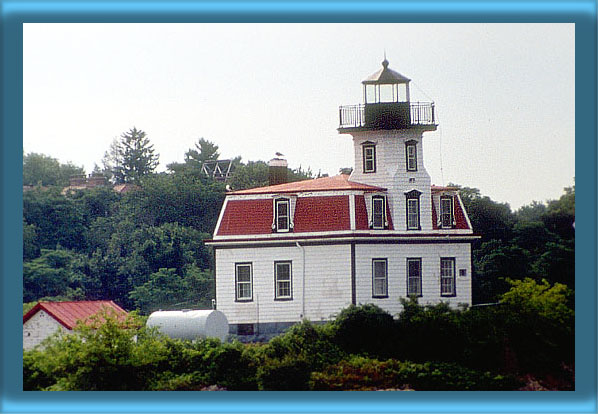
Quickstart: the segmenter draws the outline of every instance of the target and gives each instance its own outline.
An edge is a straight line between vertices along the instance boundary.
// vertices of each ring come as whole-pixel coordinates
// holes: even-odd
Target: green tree
[[[182,173],[199,175],[200,174],[203,163],[207,161],[215,161],[219,159],[218,147],[216,144],[201,137],[195,144],[194,148],[190,148],[185,154],[184,163],[172,163],[167,165],[167,169],[175,173]]]
[[[80,206],[71,198],[60,194],[60,189],[56,188],[46,189],[34,189],[23,194],[23,217],[26,224],[35,226],[39,248],[54,249],[58,246],[68,249],[80,251],[85,248],[85,218]]]
[[[25,222],[23,222],[23,260],[26,261],[39,257],[40,249],[36,226],[32,224],[28,224]]]
[[[85,265],[86,258],[85,257],[66,250],[50,250],[42,249],[40,257],[24,263],[23,266],[23,302],[30,302],[42,299],[60,299],[65,300],[82,299],[84,296],[82,281],[84,277],[82,269]]]
[[[145,132],[134,127],[121,135],[120,139],[114,142],[105,157],[107,161],[106,165],[112,170],[115,182],[120,183],[138,183],[142,182],[144,178],[154,172],[158,164],[159,155],[155,153],[153,146],[150,141]]]
[[[134,288],[129,295],[134,302],[136,308],[140,310],[144,315],[160,309],[209,308],[214,297],[214,278],[212,273],[208,271],[203,271],[191,264],[181,271],[182,274],[177,274],[176,269],[168,269],[162,268],[157,272],[151,274],[147,282]]]
[[[74,175],[85,175],[85,170],[81,167],[77,166],[70,162],[62,164],[55,158],[42,154],[31,152],[23,156],[23,184],[33,186],[37,185],[44,186],[68,186],[70,177]]]

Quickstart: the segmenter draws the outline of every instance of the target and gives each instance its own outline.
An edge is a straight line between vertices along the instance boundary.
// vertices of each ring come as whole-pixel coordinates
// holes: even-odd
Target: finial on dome
[[[389,63],[387,59],[386,58],[386,51],[384,51],[384,59],[382,63],[382,65],[385,69],[387,68]]]

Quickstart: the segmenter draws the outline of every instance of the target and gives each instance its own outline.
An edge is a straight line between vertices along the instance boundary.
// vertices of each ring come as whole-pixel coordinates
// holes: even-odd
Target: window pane
[[[287,263],[280,263],[278,264],[277,265],[277,279],[280,280],[290,280],[290,265]]]
[[[244,281],[250,282],[250,267],[248,266],[238,266],[237,269],[237,280],[241,282]]]
[[[452,226],[453,219],[452,214],[452,198],[442,198],[441,201],[441,216],[442,226],[444,227],[448,227]]]
[[[372,198],[373,204],[373,228],[383,228],[385,224],[384,221],[385,214],[384,213],[384,200],[381,198]]]
[[[369,103],[374,103],[376,102],[375,85],[366,85],[366,102]]]
[[[393,92],[393,85],[389,84],[382,84],[384,85],[380,85],[380,102],[392,102],[394,101]]]
[[[374,264],[374,277],[386,277],[386,262],[382,261],[375,261]]]
[[[408,260],[408,278],[407,295],[421,295],[421,261],[417,259]]]
[[[277,230],[288,230],[289,224],[288,226],[289,210],[288,212],[289,207],[289,203],[286,201],[280,201],[276,203],[276,210],[277,216],[276,220]]]
[[[374,294],[377,296],[387,295],[386,283],[386,279],[375,279],[374,282]]]
[[[416,199],[409,199],[407,200],[408,208],[408,228],[412,229],[420,227],[419,226],[419,211],[418,200]]]

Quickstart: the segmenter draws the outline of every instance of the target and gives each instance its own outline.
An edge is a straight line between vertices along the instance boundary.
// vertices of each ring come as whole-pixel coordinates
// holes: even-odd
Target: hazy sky
[[[575,167],[574,24],[24,24],[24,152],[39,152],[84,166],[88,174],[98,164],[113,139],[134,126],[145,131],[160,156],[160,171],[170,162],[182,161],[185,153],[201,136],[218,144],[223,159],[240,155],[245,160],[269,160],[278,151],[285,154],[291,168],[301,167],[334,175],[354,162],[350,135],[338,135],[338,106],[362,103],[362,80],[379,69],[385,52],[391,68],[412,79],[412,100],[435,101],[440,126],[437,131],[424,134],[424,164],[435,185],[454,183],[477,188],[496,201],[508,202],[513,209],[532,202],[559,198],[564,187],[574,184]]]

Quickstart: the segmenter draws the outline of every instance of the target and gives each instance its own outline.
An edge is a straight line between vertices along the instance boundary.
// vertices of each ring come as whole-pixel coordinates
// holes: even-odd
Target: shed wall
[[[45,339],[57,331],[60,331],[64,333],[70,333],[71,331],[67,329],[46,312],[44,310],[40,310],[23,324],[23,349],[29,350],[40,344]]]

